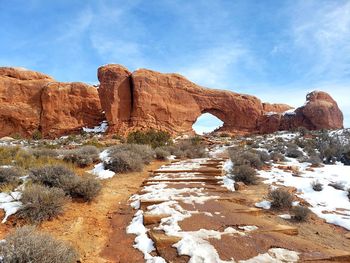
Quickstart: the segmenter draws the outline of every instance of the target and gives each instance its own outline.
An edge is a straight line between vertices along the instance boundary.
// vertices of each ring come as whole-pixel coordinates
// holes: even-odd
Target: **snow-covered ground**
[[[197,231],[183,231],[178,223],[195,214],[202,213],[208,216],[212,216],[214,214],[197,211],[186,210],[180,204],[180,202],[188,204],[199,203],[201,204],[209,200],[219,198],[219,196],[207,195],[205,188],[198,187],[192,188],[172,188],[168,182],[151,183],[144,187],[140,193],[131,197],[131,206],[136,209],[140,209],[140,204],[143,200],[164,201],[147,207],[146,211],[138,210],[127,229],[128,233],[136,235],[134,247],[143,252],[146,263],[158,262],[159,263],[167,262],[162,258],[150,255],[155,249],[153,242],[147,235],[148,230],[143,224],[143,217],[144,213],[155,215],[166,215],[155,229],[164,231],[166,235],[180,238],[180,241],[173,245],[177,250],[179,255],[186,255],[190,257],[190,263],[224,263],[235,262],[234,259],[227,261],[221,260],[214,246],[209,243],[210,238],[220,239],[224,235],[246,235],[251,231],[257,230],[257,226],[242,226],[237,229],[231,227],[227,227],[221,231],[210,229],[201,229]],[[297,252],[287,250],[278,248],[274,248],[265,253],[245,261],[238,261],[247,263],[260,262],[287,262],[297,262],[299,257]],[[200,167],[192,163],[192,161],[182,161],[159,168],[160,171],[167,170],[181,170],[196,169]],[[225,172],[222,177],[224,186],[234,191],[233,180],[229,178],[232,165],[232,161],[223,162],[223,168]],[[176,178],[188,179],[199,178],[196,172],[186,172],[186,173],[176,173],[177,177],[180,174],[182,175]],[[174,178],[168,173],[158,174],[155,178],[165,180],[170,180]],[[194,163],[204,164],[208,159],[196,159]]]
[[[342,164],[338,163],[334,165],[325,165],[324,167],[308,169],[311,165],[307,163],[300,163],[294,159],[288,159],[284,166],[295,166],[299,167],[300,175],[294,177],[291,172],[279,169],[275,163],[270,171],[259,171],[260,176],[267,179],[263,182],[270,185],[272,184],[293,187],[297,189],[296,195],[306,201],[311,205],[310,209],[321,218],[325,219],[329,223],[341,226],[349,230],[350,230],[350,203],[346,189],[350,188],[350,166],[345,166]],[[323,185],[323,191],[314,191],[311,184],[316,181]],[[338,190],[328,184],[334,184],[335,182],[344,186],[344,190]]]
[[[107,179],[113,177],[115,174],[115,172],[105,169],[104,164],[103,162],[109,159],[109,154],[108,150],[103,150],[99,155],[101,162],[93,166],[95,168],[89,171],[88,172],[96,176],[101,179]]]

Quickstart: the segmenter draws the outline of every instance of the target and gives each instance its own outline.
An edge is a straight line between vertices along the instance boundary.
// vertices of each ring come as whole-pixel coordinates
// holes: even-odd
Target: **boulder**
[[[320,91],[314,91],[306,95],[306,102],[303,106],[298,108],[294,111],[289,110],[289,111],[282,113],[265,113],[259,120],[259,124],[258,124],[260,133],[269,133],[281,130],[293,130],[300,127],[303,127],[309,130],[332,129],[339,129],[343,128],[343,115],[336,102],[328,93]]]

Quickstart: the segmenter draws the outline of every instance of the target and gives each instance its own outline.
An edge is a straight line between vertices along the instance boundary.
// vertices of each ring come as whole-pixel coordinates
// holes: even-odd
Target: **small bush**
[[[293,196],[288,192],[284,190],[280,189],[276,189],[276,190],[271,191],[268,196],[271,201],[271,206],[273,209],[280,210],[287,209],[291,207],[292,206]]]
[[[127,143],[130,144],[146,144],[152,146],[152,148],[160,147],[163,146],[168,145],[172,143],[170,134],[168,132],[162,131],[158,131],[151,129],[152,130],[144,131],[137,131],[130,133],[127,137]]]
[[[77,252],[74,248],[62,241],[57,240],[47,234],[36,231],[34,227],[25,226],[17,229],[6,237],[4,242],[0,242],[0,254],[2,258],[1,262],[12,263],[25,263],[29,262],[44,263],[76,263],[79,257]]]
[[[293,215],[292,217],[295,221],[300,222],[305,222],[308,218],[311,211],[306,207],[302,206],[294,206],[292,210]]]
[[[194,138],[182,140],[172,147],[171,152],[173,154],[178,158],[191,158],[189,159],[198,158],[203,158],[207,156],[207,154],[205,146],[202,142],[201,140],[194,139],[197,137],[192,137]]]
[[[233,163],[237,166],[244,165],[248,165],[252,167],[257,169],[261,169],[264,164],[264,163],[261,158],[266,158],[266,156],[262,154],[262,152],[257,153],[256,151],[244,151],[238,148],[231,148],[229,151],[230,158]]]
[[[35,130],[32,135],[32,139],[34,140],[38,140],[42,139],[42,134],[39,130]]]
[[[343,190],[345,189],[345,185],[343,183],[339,182],[335,182],[327,184],[337,190]]]
[[[257,150],[255,152],[259,157],[261,161],[265,163],[271,160],[271,157],[269,153],[265,151]]]
[[[350,202],[350,188],[348,189],[347,190],[347,195]]]
[[[19,210],[18,215],[21,218],[23,218],[31,223],[40,223],[45,220],[48,220],[54,218],[63,213],[63,208],[66,202],[67,202],[67,198],[63,190],[58,188],[49,188],[44,186],[38,185],[28,185],[23,192],[21,200],[24,206]]]
[[[41,149],[32,149],[31,152],[36,158],[47,157],[56,158],[58,155],[57,151],[52,149],[43,148]]]
[[[81,198],[85,200],[86,201],[91,201],[98,195],[101,190],[102,187],[100,181],[94,177],[90,175],[87,175],[83,177],[80,177],[80,179],[76,185],[71,190],[70,196],[74,197]]]
[[[170,156],[170,152],[163,148],[159,147],[155,149],[156,159],[159,160],[165,160]]]
[[[303,157],[303,153],[300,150],[292,148],[288,148],[286,154],[287,157],[292,158],[298,158]]]
[[[134,172],[138,172],[142,171],[144,164],[144,163],[141,157],[137,153],[129,151],[124,151],[126,152],[115,152],[110,154],[108,160],[104,161],[104,165],[106,169],[108,169],[117,173]]]
[[[90,165],[98,161],[99,159],[99,151],[97,147],[91,145],[87,145],[75,150],[70,150],[65,153],[64,159],[65,161],[74,163],[80,167],[85,167]]]
[[[278,152],[272,152],[271,154],[270,152],[270,157],[273,162],[282,162],[286,160],[284,155]]]
[[[22,175],[18,169],[11,167],[6,168],[2,167],[0,167],[0,186],[2,185],[9,184],[18,185],[19,181],[20,181],[19,177]]]
[[[86,201],[91,201],[99,192],[101,188],[100,182],[96,178],[90,177],[80,177],[75,174],[70,170],[63,166],[58,165],[54,166],[47,166],[40,168],[31,170],[30,176],[33,182],[42,184],[49,187],[56,187],[61,189],[67,194],[74,198],[82,198]]]
[[[144,164],[148,164],[153,160],[155,156],[155,152],[154,151],[151,147],[147,145],[129,144],[121,144],[123,145],[119,145],[112,147],[109,151],[111,156],[118,153],[125,152],[131,152],[139,156]]]
[[[320,182],[316,181],[313,181],[311,184],[312,187],[314,191],[321,191],[323,190],[323,186]]]
[[[78,178],[71,170],[62,165],[55,165],[51,166],[46,166],[39,168],[31,170],[30,177],[34,183],[39,183],[49,187],[55,187],[63,189],[68,195],[71,191],[72,187],[76,185]]]
[[[314,166],[318,166],[322,164],[322,161],[318,155],[311,155],[306,161],[310,163]]]
[[[257,184],[258,178],[256,175],[256,171],[248,165],[241,165],[239,166],[234,166],[233,173],[234,174],[233,179],[238,182],[243,182],[248,185]]]

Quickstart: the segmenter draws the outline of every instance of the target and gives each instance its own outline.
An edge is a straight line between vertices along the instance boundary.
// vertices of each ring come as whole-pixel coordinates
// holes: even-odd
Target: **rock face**
[[[283,114],[266,114],[259,119],[259,131],[262,133],[268,133],[280,130],[292,130],[302,126],[309,130],[330,129],[338,129],[343,128],[343,115],[336,102],[329,94],[321,91],[314,91],[306,95],[306,102],[304,106],[298,108],[294,111],[290,111]]]
[[[325,128],[334,129],[343,127],[343,116],[336,103],[328,94],[318,92],[309,94],[307,104],[293,112],[285,113],[293,108],[285,104],[275,104],[263,103],[257,98],[253,96],[226,91],[203,88],[195,84],[178,74],[166,74],[144,69],[138,70],[132,73],[122,66],[118,65],[107,65],[98,68],[98,77],[100,81],[99,94],[102,106],[105,111],[107,120],[110,125],[110,132],[116,132],[120,134],[125,134],[133,130],[154,128],[160,130],[165,130],[173,134],[186,133],[191,133],[193,124],[202,113],[210,113],[222,120],[225,124],[218,130],[236,134],[257,133],[266,133],[281,130],[288,130],[303,126],[311,130]]]
[[[103,120],[103,116],[96,88],[82,83],[60,83],[48,76],[40,73],[19,68],[0,68],[0,137],[11,135],[31,136],[36,131],[40,131],[45,137],[55,137],[75,131],[79,130],[84,126],[91,126],[98,125]]]
[[[100,83],[99,89],[83,83],[61,83],[44,74],[19,68],[0,68],[0,137],[13,135],[32,136],[34,132],[39,131],[46,137],[55,137],[80,131],[82,127],[91,127],[97,125],[106,118],[109,124],[109,132],[124,135],[131,131],[151,128],[167,131],[174,135],[179,134],[193,134],[192,126],[199,116],[204,113],[210,113],[222,120],[225,124],[218,130],[233,134],[266,133],[303,127],[311,130],[322,129],[335,129],[343,127],[343,116],[336,102],[325,92],[313,92],[307,95],[307,103],[294,111],[287,104],[276,104],[262,103],[257,97],[227,91],[204,88],[195,84],[178,74],[166,74],[144,69],[138,70],[132,73],[122,66],[118,65],[107,65],[98,68],[98,76]]]

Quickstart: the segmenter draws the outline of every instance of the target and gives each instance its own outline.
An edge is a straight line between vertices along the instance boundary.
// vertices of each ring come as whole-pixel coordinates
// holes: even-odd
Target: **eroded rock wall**
[[[18,135],[29,137],[35,132],[40,131],[45,137],[55,137],[73,132],[79,131],[82,127],[98,125],[103,119],[102,110],[99,99],[97,89],[91,86],[81,83],[61,83],[48,76],[41,73],[19,68],[7,68],[0,68],[0,137]]]
[[[178,74],[165,74],[145,69],[136,70],[133,74],[121,65],[104,65],[97,70],[100,83],[99,93],[102,106],[106,113],[106,118],[110,125],[110,131],[125,134],[133,130],[154,128],[167,131],[173,134],[186,133],[191,133],[193,124],[200,115],[207,112],[213,114],[225,123],[219,130],[235,134],[260,133],[267,133],[282,130],[290,130],[302,126],[311,130],[324,128],[335,129],[343,127],[343,116],[335,101],[327,94],[318,92],[310,94],[306,105],[293,111],[289,105],[281,104],[262,103],[259,99],[253,96],[226,91],[203,88],[197,85]]]

